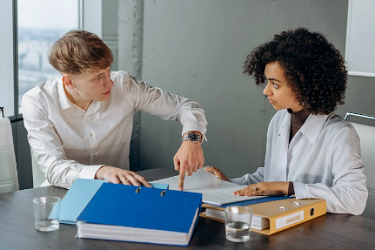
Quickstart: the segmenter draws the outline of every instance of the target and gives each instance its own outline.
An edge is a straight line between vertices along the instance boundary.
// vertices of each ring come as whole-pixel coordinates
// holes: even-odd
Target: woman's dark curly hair
[[[263,44],[253,50],[247,57],[244,67],[244,74],[253,75],[257,85],[264,83],[266,79],[264,73],[265,67],[268,63],[277,61],[284,71],[288,83],[300,104],[305,108],[309,110],[311,114],[328,114],[335,110],[337,104],[344,104],[347,76],[347,72],[344,59],[340,53],[322,34],[315,32],[310,32],[304,28],[297,28],[299,29],[285,31],[278,35],[275,35],[273,40]]]

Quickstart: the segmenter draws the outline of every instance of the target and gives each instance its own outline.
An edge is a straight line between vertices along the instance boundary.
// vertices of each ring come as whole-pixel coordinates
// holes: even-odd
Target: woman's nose
[[[264,96],[265,95],[268,96],[272,95],[272,92],[270,88],[270,84],[268,82],[263,91]]]

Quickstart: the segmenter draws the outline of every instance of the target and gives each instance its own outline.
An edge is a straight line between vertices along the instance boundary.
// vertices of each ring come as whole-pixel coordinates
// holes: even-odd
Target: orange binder
[[[258,216],[269,220],[269,228],[258,230],[251,227],[251,231],[262,234],[271,235],[294,226],[323,215],[326,214],[326,201],[323,199],[288,199],[282,200],[274,201],[252,205],[248,205],[253,209],[253,219]],[[205,213],[201,213],[199,216],[223,222],[225,208],[204,204],[201,206],[207,209],[212,209],[222,211],[221,218],[208,217]]]

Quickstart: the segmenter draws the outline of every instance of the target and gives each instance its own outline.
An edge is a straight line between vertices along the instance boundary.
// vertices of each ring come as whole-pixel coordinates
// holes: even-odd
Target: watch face
[[[189,133],[188,135],[188,139],[192,141],[198,141],[199,139],[199,135],[195,133]]]

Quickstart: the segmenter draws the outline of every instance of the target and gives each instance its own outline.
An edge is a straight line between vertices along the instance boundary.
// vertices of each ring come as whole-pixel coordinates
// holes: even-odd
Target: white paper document
[[[237,184],[221,180],[217,178],[214,174],[207,172],[203,169],[200,169],[191,176],[186,176],[184,183],[184,191],[202,193],[203,197],[203,202],[206,203],[219,206],[226,204],[265,197],[266,196],[250,196],[252,197],[240,196],[234,195],[233,192],[241,189],[245,187]],[[169,189],[174,190],[178,190],[178,184],[179,176],[172,177],[158,180],[156,180],[149,183],[164,183],[169,184]]]

